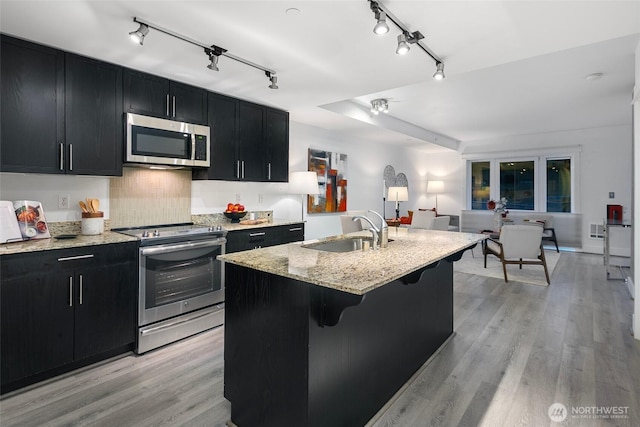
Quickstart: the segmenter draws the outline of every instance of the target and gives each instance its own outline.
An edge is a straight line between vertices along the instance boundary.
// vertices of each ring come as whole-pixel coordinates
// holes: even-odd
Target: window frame
[[[525,210],[511,210],[507,202],[507,209],[518,212],[547,212],[547,176],[546,169],[548,160],[570,159],[571,163],[571,212],[549,212],[553,214],[571,214],[580,213],[579,183],[580,169],[579,171],[581,146],[540,150],[533,150],[513,152],[500,152],[463,154],[462,158],[466,162],[465,195],[465,201],[464,205],[467,210],[472,210],[472,188],[471,184],[472,174],[472,162],[490,162],[490,199],[497,201],[500,197],[500,162],[511,162],[534,161],[534,207],[533,211]]]

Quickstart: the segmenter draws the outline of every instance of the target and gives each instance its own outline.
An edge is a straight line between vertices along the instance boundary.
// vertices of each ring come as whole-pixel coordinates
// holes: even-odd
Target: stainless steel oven
[[[139,287],[138,332],[135,352],[139,354],[222,324],[224,320],[224,270],[221,262],[216,259],[218,255],[224,254],[226,242],[224,230],[183,224],[175,226],[149,227],[142,229],[119,231],[127,234],[134,235],[140,239],[139,258]]]

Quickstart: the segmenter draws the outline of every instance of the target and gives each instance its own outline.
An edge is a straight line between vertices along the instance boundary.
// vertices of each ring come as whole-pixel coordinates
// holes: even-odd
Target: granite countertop
[[[57,239],[53,237],[44,239],[35,239],[26,241],[0,244],[0,255],[4,255],[31,252],[60,249],[66,249],[78,247],[137,241],[136,238],[115,232],[106,231],[98,235],[79,235],[72,239]]]
[[[486,236],[477,234],[389,227],[389,238],[394,240],[385,249],[336,253],[302,247],[304,246],[359,236],[370,237],[370,232],[359,232],[313,240],[263,248],[223,255],[218,257],[226,262],[293,279],[354,294],[361,295],[469,247],[486,238]]]

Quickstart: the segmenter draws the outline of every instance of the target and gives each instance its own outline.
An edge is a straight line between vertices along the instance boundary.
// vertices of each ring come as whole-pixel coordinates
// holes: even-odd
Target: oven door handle
[[[221,246],[226,243],[226,239],[217,239],[198,242],[191,242],[182,244],[178,244],[164,245],[145,248],[140,248],[140,254],[143,256],[166,253],[198,248]]]

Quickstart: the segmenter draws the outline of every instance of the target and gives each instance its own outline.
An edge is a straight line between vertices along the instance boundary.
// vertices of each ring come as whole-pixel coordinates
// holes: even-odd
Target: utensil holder
[[[81,233],[84,235],[98,235],[104,232],[104,216],[103,212],[82,212],[81,229]]]

